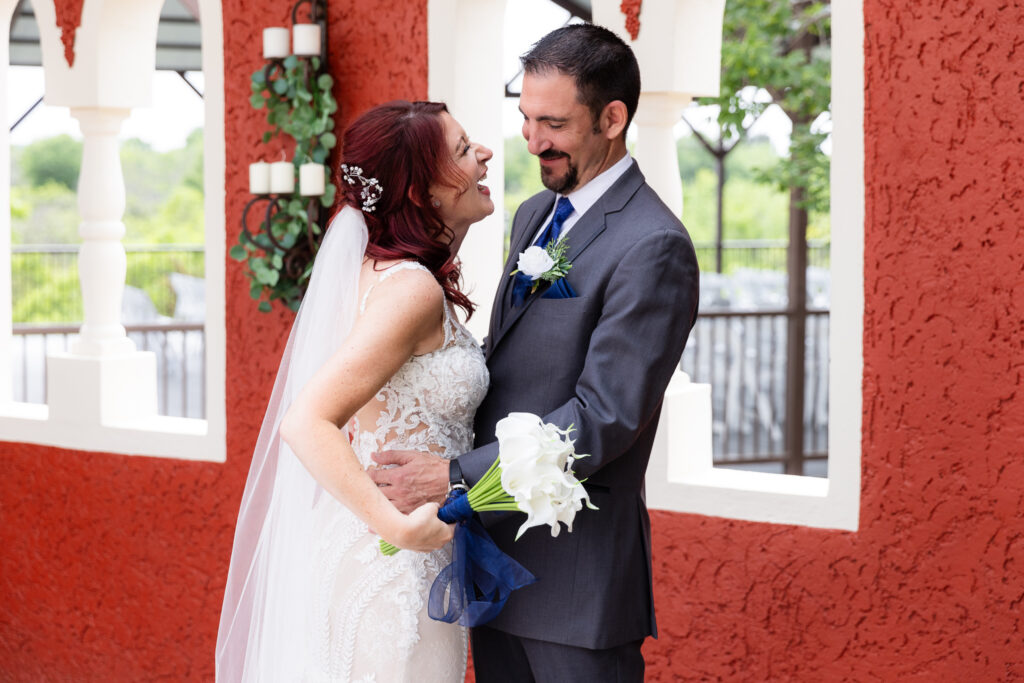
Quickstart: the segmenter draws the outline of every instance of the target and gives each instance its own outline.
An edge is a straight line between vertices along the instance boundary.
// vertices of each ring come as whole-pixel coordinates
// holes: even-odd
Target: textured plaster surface
[[[852,533],[747,523],[661,512],[652,512],[656,599],[661,635],[646,646],[649,681],[1008,681],[1024,679],[1024,438],[1024,197],[1024,108],[1020,107],[1024,81],[1024,7],[992,1],[902,3],[866,0],[866,176],[863,485],[861,528]],[[291,315],[256,313],[237,263],[228,262],[228,463],[220,465],[64,451],[20,444],[0,444],[0,680],[211,680],[216,627],[235,515],[252,449]],[[425,3],[391,5],[331,1],[332,66],[344,122],[375,101],[426,94]],[[257,142],[263,116],[248,107],[248,76],[258,66],[261,27],[285,22],[287,9],[275,2],[225,2],[228,226],[236,226],[246,198],[246,163],[267,153]]]
[[[661,639],[648,643],[649,680],[802,681],[1024,681],[1024,194],[1024,108],[1024,8],[1018,3],[983,1],[901,3],[866,0],[865,176],[866,180],[863,481],[860,530],[856,534],[724,521],[655,512],[653,516],[655,582]]]
[[[626,17],[626,28],[629,33],[631,38],[635,41],[639,35],[640,27],[639,15],[641,10],[642,0],[622,0],[620,9]]]
[[[85,0],[55,0],[56,24],[61,30],[61,38],[64,48],[64,55],[69,67],[73,66],[75,57],[74,49],[76,32],[81,22],[81,16]]]
[[[226,291],[228,439],[227,463],[221,464],[67,451],[24,444],[0,443],[0,681],[211,681],[219,612],[237,511],[254,444],[292,317],[289,312],[257,313],[239,264],[228,259]],[[427,94],[426,0],[387,4],[332,0],[329,5],[330,67],[340,105],[339,130],[360,112],[377,103],[400,97],[423,99]],[[249,76],[261,63],[261,36],[264,26],[287,25],[291,4],[265,0],[231,0],[224,3],[227,246],[233,245],[247,193],[247,164],[258,158],[277,157],[284,149],[259,145],[265,114],[249,107]],[[58,17],[71,12],[59,4]]]

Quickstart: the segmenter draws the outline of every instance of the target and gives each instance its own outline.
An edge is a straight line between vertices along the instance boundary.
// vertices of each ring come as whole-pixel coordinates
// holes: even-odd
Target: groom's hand
[[[380,486],[387,497],[401,512],[408,514],[425,503],[442,503],[447,495],[449,465],[448,461],[436,455],[419,451],[384,451],[373,455],[372,458],[380,467],[391,466],[384,469],[372,468],[368,470],[371,479]]]

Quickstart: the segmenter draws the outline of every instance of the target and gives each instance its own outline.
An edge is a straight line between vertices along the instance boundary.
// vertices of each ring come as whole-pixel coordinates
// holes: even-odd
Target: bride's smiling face
[[[457,250],[470,225],[493,213],[494,207],[489,188],[483,184],[487,173],[487,163],[492,157],[492,151],[480,144],[470,141],[461,125],[446,112],[441,112],[440,116],[443,126],[447,149],[455,165],[464,176],[457,187],[437,183],[430,186],[429,191],[432,201],[441,205],[436,208],[441,219],[454,233],[453,252]]]

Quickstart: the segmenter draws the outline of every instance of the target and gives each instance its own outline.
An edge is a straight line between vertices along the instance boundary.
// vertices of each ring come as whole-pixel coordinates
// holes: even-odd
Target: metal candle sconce
[[[254,195],[243,209],[240,242],[232,251],[233,258],[249,261],[253,298],[259,298],[264,288],[271,289],[270,298],[283,298],[292,309],[297,308],[312,261],[326,228],[329,206],[333,203],[334,187],[327,183],[324,163],[336,142],[331,116],[338,108],[329,92],[333,81],[326,71],[327,41],[326,0],[299,0],[291,10],[292,28],[272,27],[263,30],[263,53],[268,62],[264,68],[253,75],[253,107],[260,108],[269,102],[277,111],[273,121],[274,131],[265,133],[262,140],[266,143],[277,132],[286,132],[296,139],[296,159],[308,159],[299,168],[299,189],[295,187],[296,161],[258,162],[250,164],[250,192]],[[253,206],[264,204],[255,214],[263,217],[257,232],[249,228],[249,219]],[[303,4],[309,7],[309,23],[298,23],[298,13]],[[277,287],[281,279],[297,283],[292,289]],[[304,107],[305,120],[290,117]],[[305,225],[304,236],[295,225],[303,221]],[[261,302],[260,310],[270,310],[269,302]],[[282,102],[289,103],[282,112]]]

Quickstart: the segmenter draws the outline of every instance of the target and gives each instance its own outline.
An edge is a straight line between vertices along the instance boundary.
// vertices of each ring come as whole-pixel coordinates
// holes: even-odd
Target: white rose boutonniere
[[[530,247],[520,254],[517,264],[518,268],[518,272],[522,272],[533,280],[537,280],[554,265],[554,261],[544,248],[535,245]]]
[[[554,282],[564,277],[572,267],[572,264],[565,255],[568,248],[568,243],[564,237],[544,248],[534,245],[520,253],[517,263],[517,269],[510,274],[513,278],[519,273],[524,274],[533,281],[531,292],[535,292],[541,281]]]

